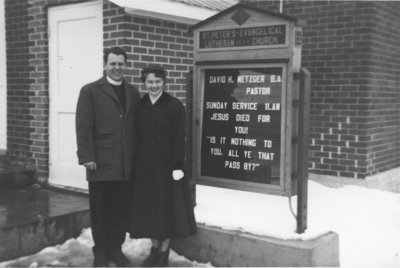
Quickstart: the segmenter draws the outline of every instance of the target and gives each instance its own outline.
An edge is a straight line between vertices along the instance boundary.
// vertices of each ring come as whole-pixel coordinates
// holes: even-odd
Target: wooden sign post
[[[293,144],[293,136],[297,136],[297,117],[298,107],[293,107],[293,102],[298,96],[298,82],[294,82],[294,74],[300,72],[301,50],[301,26],[297,19],[242,4],[238,4],[192,27],[195,49],[194,54],[193,107],[195,112],[193,120],[193,176],[197,183],[214,186],[280,195],[291,195],[296,193],[296,182],[292,175],[296,170],[297,156],[294,156],[296,144]]]

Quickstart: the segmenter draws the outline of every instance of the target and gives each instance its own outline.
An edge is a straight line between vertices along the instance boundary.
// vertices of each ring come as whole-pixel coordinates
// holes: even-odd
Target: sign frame
[[[195,39],[196,41],[194,45],[196,50],[200,52],[215,51],[230,51],[247,50],[252,49],[250,50],[259,49],[264,50],[280,48],[288,48],[290,39],[290,24],[287,22],[269,22],[265,23],[255,23],[250,26],[252,27],[237,27],[233,29],[240,29],[255,28],[262,27],[281,26],[285,26],[285,42],[282,44],[269,45],[249,46],[236,46],[232,47],[210,48],[200,48],[200,41],[201,33],[204,32],[214,31],[233,30],[232,26],[209,27],[205,27],[201,29],[201,31],[195,33],[196,37]]]
[[[197,183],[204,185],[220,187],[247,191],[286,196],[291,195],[291,165],[292,131],[290,126],[292,118],[292,102],[290,70],[288,64],[280,61],[274,62],[269,61],[261,62],[250,61],[241,61],[240,63],[227,61],[216,63],[206,62],[203,64],[197,62],[194,75],[196,77],[194,87],[199,90],[194,91],[195,115],[195,121],[193,133],[195,144],[194,142],[193,172],[193,176],[197,178]],[[209,69],[222,69],[259,68],[282,68],[281,112],[280,141],[280,160],[279,185],[269,184],[254,182],[248,182],[240,180],[226,179],[218,177],[214,177],[201,175],[201,158],[203,119],[203,108],[205,89],[205,71]]]

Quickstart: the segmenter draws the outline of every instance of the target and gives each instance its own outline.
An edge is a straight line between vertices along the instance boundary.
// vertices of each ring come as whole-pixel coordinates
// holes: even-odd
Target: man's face
[[[107,76],[114,80],[115,81],[121,81],[123,78],[123,74],[126,67],[124,55],[118,55],[111,53],[108,56],[107,62],[104,65],[104,69],[106,72]]]

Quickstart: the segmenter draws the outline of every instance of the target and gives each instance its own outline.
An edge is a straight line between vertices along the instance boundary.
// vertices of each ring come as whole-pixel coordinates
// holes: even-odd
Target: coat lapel
[[[125,104],[126,110],[126,114],[128,113],[133,103],[132,102],[133,93],[133,89],[129,87],[129,84],[125,81],[124,80],[124,85],[126,100],[126,106]]]
[[[115,102],[119,105],[119,102],[118,97],[112,87],[108,82],[105,76],[100,81],[102,89],[112,98],[113,98]],[[133,92],[132,88],[130,88],[128,82],[124,80],[123,84],[124,84],[125,95],[126,103],[125,102],[126,112],[124,113],[128,113],[130,109],[133,104],[132,102]]]
[[[108,82],[105,76],[100,80],[102,90],[115,100],[117,104],[119,103],[118,100],[118,98],[115,92],[112,88],[110,84]]]
[[[170,96],[167,92],[163,91],[162,94],[157,101],[153,104],[151,103],[150,98],[148,93],[145,94],[141,100],[142,103],[147,103],[152,106],[157,106],[164,103],[164,104],[169,102],[170,98]]]

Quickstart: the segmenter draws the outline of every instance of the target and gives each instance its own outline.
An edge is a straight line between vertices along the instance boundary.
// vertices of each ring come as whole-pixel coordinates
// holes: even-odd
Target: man
[[[124,242],[127,228],[129,202],[128,198],[132,189],[131,184],[132,164],[134,160],[135,135],[134,126],[134,112],[136,103],[141,99],[137,90],[122,78],[126,67],[127,57],[126,53],[119,46],[104,50],[104,66],[105,76],[94,82],[87,84],[81,89],[76,111],[76,131],[79,163],[85,166],[89,188],[89,196],[91,224],[94,245],[93,249],[94,259],[93,267],[103,267],[108,265],[108,261],[112,261],[118,266],[129,266],[129,261],[122,252],[121,247]]]

